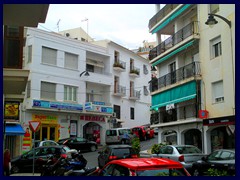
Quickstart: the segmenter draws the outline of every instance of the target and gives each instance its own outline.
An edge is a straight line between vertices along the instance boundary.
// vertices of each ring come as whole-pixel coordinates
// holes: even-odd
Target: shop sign
[[[235,116],[226,116],[228,117],[223,117],[208,119],[204,119],[203,122],[203,126],[209,126],[224,125],[228,125],[235,124]]]
[[[91,103],[91,107],[90,105],[87,106],[87,110],[86,107],[86,102],[85,105],[85,110],[88,111],[99,112],[103,113],[107,113],[112,114],[113,112],[113,108],[110,106],[106,106],[96,105]]]
[[[51,115],[39,115],[33,114],[32,116],[32,120],[35,121],[40,121],[41,123],[50,124],[56,124],[58,123],[58,119],[57,116]]]
[[[4,119],[8,119],[19,120],[19,104],[21,103],[17,102],[12,102],[8,101],[10,102],[5,102],[4,109]]]
[[[86,115],[82,115],[81,117],[80,115],[80,120],[91,121],[105,122],[105,118],[101,116],[94,116]]]
[[[33,107],[48,108],[50,109],[65,110],[82,111],[83,109],[83,105],[79,104],[73,104],[69,103],[57,102],[46,101],[38,100],[33,100]]]
[[[85,110],[92,110],[92,102],[86,102],[84,108],[85,106]]]

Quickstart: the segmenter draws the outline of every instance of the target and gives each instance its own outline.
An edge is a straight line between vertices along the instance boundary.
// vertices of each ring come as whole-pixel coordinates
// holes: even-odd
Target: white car
[[[36,147],[47,146],[58,146],[60,145],[56,142],[52,140],[43,140],[45,141],[38,140],[33,141],[35,142],[35,149]],[[63,149],[65,149],[67,153],[69,158],[71,158],[69,155],[77,153],[80,153],[75,149],[70,149],[70,148],[66,146],[67,147]]]

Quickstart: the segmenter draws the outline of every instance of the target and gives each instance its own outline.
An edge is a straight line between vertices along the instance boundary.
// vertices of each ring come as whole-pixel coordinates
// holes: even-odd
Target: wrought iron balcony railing
[[[118,60],[119,61],[115,61],[113,65],[113,67],[117,68],[126,69],[126,62],[125,62]]]
[[[178,82],[194,76],[197,76],[201,74],[200,63],[198,62],[193,62],[189,64],[176,70],[161,77],[157,78],[154,79],[154,77],[150,82],[150,92],[153,92],[158,90],[164,87],[174,84]]]
[[[114,95],[123,96],[127,95],[126,94],[126,87],[118,85],[115,85],[114,90]]]
[[[140,99],[140,91],[135,90],[131,89],[130,92],[129,100],[130,99],[136,99],[134,100]]]
[[[198,22],[191,22],[191,23],[184,27],[176,33],[168,38],[157,46],[150,50],[149,55],[149,60],[151,60],[158,56],[162,53],[166,51],[171,48],[177,44],[181,42],[190,36],[194,34],[198,34]]]
[[[150,30],[153,27],[167,15],[180,4],[166,4],[161,10],[156,13],[158,14],[156,14],[150,19],[148,27],[149,27]]]
[[[130,67],[130,72],[128,73],[133,74],[139,75],[140,73],[140,69],[133,66]]]

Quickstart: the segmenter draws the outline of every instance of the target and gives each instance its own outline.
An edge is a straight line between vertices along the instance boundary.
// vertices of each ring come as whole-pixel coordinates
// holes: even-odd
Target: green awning
[[[191,6],[191,4],[187,4],[185,5],[178,10],[169,17],[163,22],[156,27],[152,32],[152,34],[156,33],[157,32],[163,28],[173,20],[177,17],[183,12]]]
[[[192,81],[190,82],[177,87],[171,89],[158,94],[152,96],[152,105],[150,109],[151,110],[153,110],[167,105],[177,103],[186,101],[192,99],[196,97],[196,81]]]
[[[190,46],[194,44],[193,43],[196,41],[194,40],[191,41],[175,50],[170,53],[162,58],[161,58],[154,63],[153,62],[152,66],[157,66],[155,65],[159,64],[164,61],[171,57],[179,52],[183,51],[184,50]]]

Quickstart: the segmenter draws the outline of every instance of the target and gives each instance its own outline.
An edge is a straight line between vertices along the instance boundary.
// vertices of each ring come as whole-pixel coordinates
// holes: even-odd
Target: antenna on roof
[[[60,18],[57,23],[58,33],[59,31],[59,24],[61,20]]]

